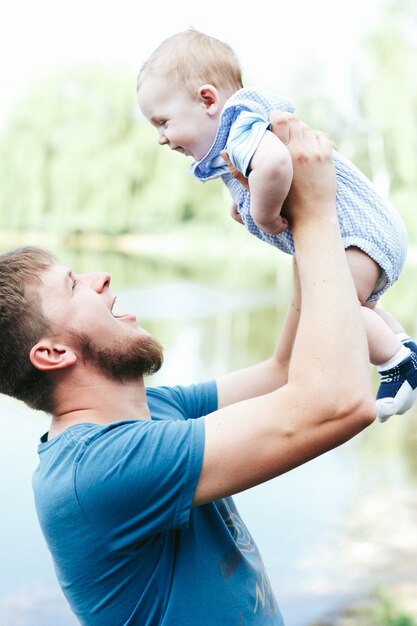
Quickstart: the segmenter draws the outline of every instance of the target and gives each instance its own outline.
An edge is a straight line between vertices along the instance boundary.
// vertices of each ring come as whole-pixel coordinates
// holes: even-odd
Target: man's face
[[[158,134],[158,141],[160,145],[166,145],[186,156],[191,156],[197,161],[202,159],[207,154],[213,143],[216,135],[218,123],[218,116],[209,115],[207,108],[198,97],[192,98],[185,88],[180,87],[168,79],[155,75],[150,75],[145,78],[138,91],[138,101],[139,107],[146,118],[156,129]]]
[[[95,366],[111,378],[119,380],[129,380],[138,378],[145,374],[157,372],[162,363],[162,348],[144,329],[138,327],[134,314],[112,315],[115,298],[110,291],[110,275],[102,272],[75,275],[65,266],[53,265],[40,275],[41,285],[39,291],[44,315],[50,322],[54,339],[73,348],[75,353],[83,360]]]

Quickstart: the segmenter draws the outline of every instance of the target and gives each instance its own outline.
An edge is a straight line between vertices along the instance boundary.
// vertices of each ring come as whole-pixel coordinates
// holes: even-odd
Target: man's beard
[[[120,339],[116,340],[108,347],[99,347],[91,340],[87,334],[74,331],[70,334],[75,340],[83,361],[94,365],[111,380],[122,382],[136,380],[144,376],[156,373],[163,364],[163,350],[159,342],[149,335],[143,335],[139,337]]]

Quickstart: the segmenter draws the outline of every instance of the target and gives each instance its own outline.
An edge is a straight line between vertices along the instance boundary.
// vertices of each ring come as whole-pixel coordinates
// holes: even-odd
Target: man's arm
[[[238,492],[277,476],[343,443],[369,425],[375,419],[375,407],[370,377],[369,358],[359,305],[342,244],[335,206],[336,181],[332,157],[332,143],[323,136],[310,130],[293,118],[287,117],[283,123],[289,134],[288,147],[293,158],[294,178],[288,200],[288,209],[292,225],[302,297],[302,308],[288,373],[288,382],[277,391],[232,404],[205,417],[205,448],[202,469],[194,499],[196,505]],[[322,242],[317,246],[317,231]]]
[[[257,226],[265,232],[272,234],[278,234],[288,229],[288,219],[281,217],[281,210],[290,188],[292,180],[292,163],[291,156],[286,146],[270,131],[266,131],[261,140],[250,162],[250,172],[248,178],[251,198],[250,211],[252,217]]]
[[[292,301],[289,307],[279,340],[272,357],[256,365],[227,374],[217,379],[218,401],[218,408],[222,408],[233,403],[266,394],[275,390],[287,383],[288,379],[288,367],[299,321],[301,306],[301,297],[298,273],[294,257],[294,272]]]

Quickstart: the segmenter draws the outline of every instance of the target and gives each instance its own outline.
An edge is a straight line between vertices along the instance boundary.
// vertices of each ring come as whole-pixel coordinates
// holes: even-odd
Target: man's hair
[[[42,311],[41,299],[36,290],[37,283],[40,284],[40,274],[56,262],[53,254],[41,249],[29,246],[14,249],[0,255],[0,392],[14,397],[23,401],[31,407],[48,412],[52,411],[53,401],[52,396],[53,386],[49,378],[31,364],[29,356],[30,350],[42,336],[50,330],[50,326]]]
[[[196,30],[191,29],[172,36],[162,42],[142,66],[137,79],[137,86],[138,92],[147,75],[160,75],[168,78],[175,83],[183,85],[192,97],[196,96],[199,87],[206,83],[211,84],[216,88],[224,90],[228,96],[243,87],[242,74],[239,62],[232,48],[228,44]]]

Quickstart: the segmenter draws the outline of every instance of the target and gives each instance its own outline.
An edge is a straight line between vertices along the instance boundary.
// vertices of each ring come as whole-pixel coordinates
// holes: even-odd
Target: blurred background
[[[200,184],[185,173],[187,159],[157,145],[155,131],[142,119],[136,105],[135,86],[139,67],[162,39],[191,26],[231,43],[241,61],[245,84],[268,88],[294,100],[298,117],[332,135],[340,151],[357,163],[399,211],[409,231],[409,252],[402,278],[384,297],[382,305],[396,315],[410,334],[416,336],[417,296],[416,282],[417,246],[417,6],[415,0],[353,0],[348,4],[329,0],[257,2],[252,12],[247,4],[213,2],[199,6],[194,2],[158,3],[39,0],[2,3],[0,27],[0,251],[25,243],[48,247],[76,272],[104,269],[110,272],[121,310],[130,310],[165,346],[165,366],[148,384],[188,383],[208,378],[269,356],[291,295],[291,259],[252,237],[229,218],[230,196],[220,183]],[[376,424],[350,443],[278,479],[237,496],[238,507],[261,550],[288,626],[411,626],[417,624],[417,464],[416,409],[383,425]],[[70,626],[76,624],[57,585],[50,558],[37,525],[29,481],[37,463],[36,442],[48,428],[48,418],[2,396],[0,408],[0,626]]]

